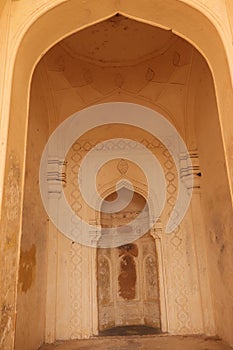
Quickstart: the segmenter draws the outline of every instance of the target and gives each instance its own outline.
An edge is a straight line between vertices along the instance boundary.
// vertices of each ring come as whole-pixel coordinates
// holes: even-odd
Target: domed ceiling
[[[120,15],[116,15],[116,16],[87,28],[64,39],[60,44],[72,57],[86,60],[100,64],[107,65],[130,65],[157,55],[163,54],[177,38],[171,31],[162,29],[130,19]]]

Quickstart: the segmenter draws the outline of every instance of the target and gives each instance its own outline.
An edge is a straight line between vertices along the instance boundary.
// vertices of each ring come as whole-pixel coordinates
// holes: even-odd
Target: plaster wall
[[[169,203],[173,203],[175,199],[177,173],[170,169],[169,159],[159,154],[157,141],[141,131],[116,128],[94,130],[76,142],[82,147],[77,153],[73,147],[68,156],[67,176],[77,176],[70,171],[76,166],[93,145],[109,137],[131,137],[153,149],[156,156],[160,158],[168,178],[170,170],[174,179],[168,186],[168,205],[167,212],[161,222],[161,227],[156,230],[157,244],[160,248],[160,274],[162,297],[162,318],[163,330],[173,334],[184,334],[197,333],[216,334],[213,315],[211,291],[206,256],[206,245],[200,248],[206,233],[200,208],[202,192],[202,183],[197,175],[200,170],[198,164],[199,144],[196,139],[195,128],[197,116],[193,108],[193,100],[200,85],[194,83],[190,74],[199,77],[201,73],[200,68],[203,64],[203,60],[193,47],[181,39],[167,32],[168,37],[164,49],[157,48],[149,56],[135,57],[134,63],[122,60],[115,65],[112,45],[106,44],[104,56],[101,57],[102,47],[97,50],[99,57],[83,58],[83,52],[76,53],[74,44],[78,35],[87,35],[82,32],[66,40],[52,48],[41,61],[32,80],[38,81],[43,71],[43,89],[39,83],[36,89],[32,90],[31,105],[31,114],[38,109],[39,98],[41,89],[45,92],[47,113],[49,117],[49,134],[53,131],[59,123],[76,111],[92,104],[114,101],[124,101],[142,104],[159,111],[175,125],[197,160],[196,167],[194,171],[195,185],[192,207],[187,214],[179,230],[170,237],[166,237],[164,230],[168,215]],[[44,315],[45,329],[45,341],[52,342],[57,339],[84,338],[98,333],[98,319],[96,293],[96,255],[95,250],[71,242],[55,229],[53,225],[49,223],[48,242],[46,308]],[[99,179],[99,187],[108,190],[107,184],[112,184],[117,178],[116,164],[108,164]],[[71,205],[79,211],[80,206],[82,214],[89,220],[99,220],[88,211],[85,212],[82,200],[71,195]],[[129,167],[134,183],[142,190],[146,188],[145,179],[137,169]],[[91,47],[90,37],[98,48],[98,37],[101,25],[89,29],[90,36],[86,36],[87,48]],[[108,21],[107,31],[112,32],[117,25],[121,27],[119,19]],[[24,328],[27,321],[23,316],[23,310],[19,310],[19,329]],[[137,43],[131,39],[129,52],[134,52]],[[121,42],[114,42],[114,50],[121,52]],[[22,334],[17,332],[17,344],[23,344]],[[33,303],[29,298],[25,309],[31,310]],[[213,95],[208,101],[209,106],[215,105]],[[207,90],[211,89],[212,80],[206,81]],[[20,306],[23,295],[19,294],[18,301]],[[144,25],[129,24],[142,29]],[[193,66],[194,58],[200,63]],[[34,137],[29,129],[29,139]],[[28,147],[28,155],[33,150]],[[199,142],[203,142],[202,136]],[[74,183],[71,177],[70,183]]]
[[[213,303],[216,323],[216,331],[219,336],[223,338],[228,337],[229,343],[233,343],[233,334],[232,330],[233,318],[233,311],[232,304],[233,296],[232,281],[233,273],[232,262],[233,250],[232,237],[233,219],[231,201],[227,188],[227,180],[226,167],[223,158],[223,147],[220,134],[220,130],[217,115],[217,107],[215,98],[215,94],[210,73],[206,64],[196,57],[196,61],[195,65],[199,67],[199,74],[195,76],[196,82],[195,106],[196,124],[196,131],[202,176],[201,184],[202,190],[201,198],[206,230],[205,239],[205,243],[207,246],[207,252]],[[221,314],[226,318],[223,326]]]
[[[97,20],[116,11],[126,11],[133,17],[142,18],[154,25],[159,24],[173,28],[178,33],[194,43],[207,59],[213,73],[220,116],[221,130],[224,142],[223,146],[226,157],[229,182],[231,177],[232,150],[231,143],[232,131],[231,127],[232,105],[232,86],[228,69],[232,72],[232,64],[228,68],[228,63],[232,62],[232,1],[181,1],[158,1],[150,6],[150,2],[144,4],[142,9],[136,1],[123,4],[119,2],[106,6],[99,2],[97,11],[96,7],[89,4],[83,7],[91,6],[91,12],[73,11],[69,12],[57,9],[52,13],[60,14],[64,21],[58,21],[49,14],[48,10],[63,1],[35,1],[32,6],[31,1],[12,1],[8,0],[0,18],[1,24],[4,28],[4,33],[1,37],[1,57],[5,73],[0,75],[1,98],[1,164],[0,168],[1,176],[1,195],[4,183],[5,192],[3,204],[1,208],[2,217],[1,228],[1,266],[5,266],[1,273],[1,313],[1,336],[0,343],[2,347],[7,349],[12,347],[14,337],[16,285],[18,267],[21,207],[21,198],[23,186],[25,143],[25,138],[28,89],[32,70],[35,63],[48,47],[65,35]],[[42,25],[42,31],[40,25],[40,15],[48,14]],[[223,332],[225,322],[219,322],[219,329]],[[18,46],[20,47],[15,66],[14,63]],[[224,339],[229,342],[230,336],[229,331]],[[163,6],[172,10],[163,13]],[[8,201],[12,194],[14,192],[14,201]],[[28,27],[37,20],[32,29]],[[15,183],[11,182],[12,174],[15,179]],[[79,19],[71,20],[76,14]],[[196,26],[189,26],[193,20]],[[13,67],[16,73],[13,80]],[[12,211],[15,205],[19,210]],[[209,18],[203,23],[203,17]],[[10,127],[8,135],[8,126],[11,119]],[[69,7],[71,0],[65,4]],[[76,6],[84,6],[76,2]],[[48,30],[52,22],[53,28]],[[9,216],[9,211],[15,214]],[[14,134],[13,129],[19,132]],[[25,40],[21,40],[25,34]],[[192,5],[186,7],[184,4]],[[36,45],[32,44],[33,40]]]
[[[30,116],[28,131],[28,150],[27,154],[24,199],[23,221],[19,270],[18,284],[16,336],[15,349],[36,349],[44,342],[45,326],[45,314],[47,263],[47,239],[48,235],[47,228],[48,224],[47,217],[42,205],[39,188],[39,167],[41,155],[46,141],[48,137],[48,104],[46,100],[45,90],[46,80],[42,70],[38,67],[36,71],[37,79],[33,80],[31,93]]]

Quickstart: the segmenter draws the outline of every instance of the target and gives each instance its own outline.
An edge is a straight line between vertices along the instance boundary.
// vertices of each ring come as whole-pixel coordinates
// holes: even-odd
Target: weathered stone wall
[[[232,261],[233,251],[232,233],[233,225],[232,205],[230,196],[228,190],[226,166],[223,157],[224,152],[221,137],[221,132],[218,119],[218,114],[211,74],[206,64],[196,57],[196,64],[199,74],[195,76],[196,82],[196,94],[193,92],[195,96],[196,133],[200,158],[200,165],[202,176],[201,183],[202,193],[201,191],[202,208],[205,224],[205,233],[204,242],[207,248],[208,265],[210,276],[210,281],[216,324],[216,333],[221,337],[226,338],[228,333],[230,341],[233,342],[233,334],[232,330],[233,318],[233,314],[231,304],[233,297],[232,281],[233,273]],[[225,318],[224,327],[222,327],[222,314]]]
[[[30,115],[28,130],[27,154],[25,183],[23,205],[23,219],[21,244],[18,283],[17,304],[17,312],[16,335],[15,349],[37,349],[44,341],[45,330],[44,326],[45,322],[45,300],[47,284],[46,276],[47,276],[47,233],[48,221],[47,216],[44,210],[40,195],[39,186],[39,168],[41,155],[48,137],[48,103],[46,93],[46,77],[41,65],[35,72],[37,79],[33,79],[31,92]]]
[[[224,154],[221,158],[226,159],[226,168],[228,172],[228,178],[224,191],[228,198],[230,182],[232,185],[232,105],[232,59],[233,55],[232,40],[232,1],[213,0],[203,1],[174,1],[160,0],[143,2],[143,7],[141,1],[99,1],[97,6],[93,1],[82,2],[57,0],[53,1],[39,0],[35,1],[27,0],[19,1],[3,0],[0,7],[0,25],[3,30],[0,39],[1,56],[0,73],[0,102],[1,107],[0,134],[1,141],[0,158],[0,198],[2,202],[1,209],[1,230],[0,255],[1,309],[0,344],[3,349],[13,349],[15,322],[16,284],[19,259],[19,246],[21,227],[21,197],[23,192],[24,176],[25,135],[27,115],[27,101],[30,78],[34,65],[49,47],[66,35],[120,11],[129,15],[133,18],[138,18],[154,25],[159,25],[172,29],[195,45],[206,58],[213,74],[223,141]],[[230,313],[232,303],[231,298],[225,287],[229,277],[228,286],[232,284],[232,274],[229,268],[224,274],[224,283],[220,283],[213,297],[217,306],[216,315],[218,332],[227,342],[232,344],[232,332],[225,325],[228,321],[228,312],[223,314],[221,306],[226,310],[227,305]],[[228,242],[233,242],[230,236],[231,226],[226,218],[226,229],[222,231]],[[226,253],[225,258],[229,267],[231,253]],[[216,263],[216,256],[213,256],[214,268],[218,273],[219,269]],[[218,209],[224,216],[225,210],[225,204]],[[199,213],[197,204],[192,210]],[[197,247],[197,254],[201,249],[200,243]],[[216,277],[213,272],[212,281]],[[230,208],[226,215],[230,215]],[[63,3],[64,6],[56,6]],[[55,10],[50,11],[54,6]]]
[[[193,68],[198,73],[193,66],[193,55],[200,56],[193,47],[181,39],[167,33],[163,42],[147,54],[148,47],[144,47],[144,55],[138,57],[136,42],[128,39],[129,53],[135,52],[136,59],[119,58],[118,62],[112,52],[111,42],[107,41],[103,49],[101,44],[117,27],[121,32],[126,27],[130,29],[151,30],[138,23],[118,18],[88,30],[89,36],[84,31],[67,39],[50,50],[39,64],[46,68],[50,88],[49,99],[53,109],[50,121],[50,134],[58,124],[71,114],[91,104],[113,101],[125,101],[139,103],[155,109],[167,117],[176,127],[185,140],[192,154],[197,155],[197,142],[194,128],[196,117],[192,110],[192,99],[189,95],[192,88],[189,77]],[[202,215],[197,209],[200,204],[200,182],[195,174],[196,185],[193,203],[194,215],[190,209],[178,231],[173,236],[166,236],[163,231],[168,218],[166,214],[161,224],[162,230],[157,238],[157,244],[160,248],[160,275],[161,283],[163,330],[175,334],[200,333],[215,334],[210,293],[205,248],[203,247],[204,259],[199,252],[199,247],[205,234]],[[46,340],[64,339],[87,337],[98,332],[98,324],[97,303],[95,291],[96,279],[96,253],[91,249],[71,242],[50,225],[48,240],[49,252],[46,327]],[[67,157],[67,188],[71,183],[70,194],[70,202],[73,209],[80,215],[85,215],[88,220],[96,220],[95,216],[86,208],[75,186],[76,172],[81,160],[96,143],[111,137],[132,137],[145,145],[159,157],[168,178],[167,211],[174,205],[177,188],[177,174],[169,156],[157,140],[142,131],[118,127],[114,127],[110,129],[99,128],[83,136],[71,150]],[[120,174],[114,162],[103,169],[100,175],[99,186],[108,190],[106,183],[112,183]],[[144,176],[134,168],[129,167],[128,176],[146,188]],[[114,51],[122,52],[120,40],[114,40]],[[79,41],[86,45],[77,52]],[[90,50],[96,50],[98,55],[89,54]],[[202,266],[202,274],[199,278],[200,269],[198,265]],[[83,35],[83,42],[78,36]],[[148,33],[153,37],[154,31]],[[49,288],[50,283],[54,288]]]

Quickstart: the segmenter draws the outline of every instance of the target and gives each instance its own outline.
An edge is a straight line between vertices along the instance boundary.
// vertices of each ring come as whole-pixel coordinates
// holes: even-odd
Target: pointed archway
[[[64,37],[78,30],[109,17],[118,12],[128,16],[151,24],[167,28],[173,28],[174,32],[183,37],[194,45],[204,56],[208,62],[214,78],[220,117],[218,122],[221,126],[224,146],[226,153],[226,163],[224,150],[221,155],[224,162],[223,176],[221,180],[224,184],[224,192],[226,200],[224,212],[218,209],[218,220],[226,222],[226,228],[231,224],[230,185],[230,167],[231,149],[227,147],[233,132],[228,125],[228,116],[232,110],[232,97],[231,80],[223,42],[217,30],[217,25],[212,23],[205,14],[182,2],[169,0],[165,1],[149,1],[142,6],[139,1],[119,3],[111,2],[98,4],[98,9],[93,7],[91,2],[80,5],[75,1],[69,1],[49,9],[43,10],[32,19],[24,28],[17,39],[12,59],[9,63],[9,71],[12,75],[12,81],[9,87],[9,94],[11,90],[11,101],[5,101],[4,108],[7,120],[9,110],[9,129],[7,147],[5,155],[6,166],[1,168],[5,171],[4,182],[5,188],[3,194],[1,233],[2,237],[2,249],[5,253],[1,263],[8,278],[2,278],[2,285],[3,295],[1,302],[4,313],[2,328],[4,333],[3,346],[12,348],[14,336],[15,311],[17,275],[19,258],[19,247],[21,230],[22,202],[25,162],[26,137],[30,82],[33,70],[40,57],[53,45]],[[222,327],[223,321],[219,315],[216,320],[218,331],[228,342],[232,341],[228,327]],[[228,296],[217,308],[217,314],[221,314],[222,304],[228,310]],[[225,293],[223,284],[223,291],[216,291],[215,299],[220,300]],[[216,232],[213,223],[214,219],[210,214],[208,218],[212,231]],[[219,188],[221,184],[215,179],[214,187]],[[228,238],[227,228],[222,234]],[[217,261],[213,268],[214,272],[217,268]],[[190,26],[190,22],[195,23],[195,27]],[[201,29],[205,26],[205,36]],[[59,23],[56,19],[61,18]],[[70,17],[71,13],[76,15]],[[226,275],[224,281],[228,280]],[[221,273],[218,273],[220,280]],[[211,42],[215,42],[214,47]]]
[[[124,245],[117,248],[99,248],[97,252],[97,277],[98,321],[99,334],[124,334],[124,330],[133,334],[133,332],[152,332],[152,327],[155,334],[161,332],[160,299],[157,252],[154,238],[148,233],[133,243]],[[146,205],[146,200],[139,194],[134,192],[131,202],[122,210],[117,213],[111,214],[104,213],[104,208],[102,208],[101,221],[101,226],[106,228],[113,227],[117,227],[120,231],[120,235],[126,235],[130,228],[130,222],[138,216]],[[116,192],[107,196],[106,200],[110,201],[116,198]],[[150,221],[148,205],[145,216],[142,220]],[[123,187],[120,191],[122,196],[129,189]]]

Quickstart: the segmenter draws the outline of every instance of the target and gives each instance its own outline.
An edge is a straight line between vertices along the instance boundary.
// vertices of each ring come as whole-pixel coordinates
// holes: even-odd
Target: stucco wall
[[[218,115],[212,78],[206,64],[197,59],[199,67],[199,77],[197,79],[195,103],[196,125],[196,132],[198,143],[198,149],[200,156],[200,163],[202,175],[202,208],[204,216],[206,229],[205,242],[207,244],[208,262],[212,295],[216,324],[216,333],[224,339],[228,339],[229,343],[232,344],[233,340],[232,326],[233,322],[233,292],[232,285],[233,269],[232,265],[233,247],[232,237],[233,219],[231,201],[228,190],[226,167],[223,157],[224,152],[221,137],[218,119]]]
[[[39,67],[36,71],[37,79],[33,80],[31,92],[30,117],[28,130],[27,154],[24,199],[23,220],[18,284],[16,338],[15,349],[36,349],[44,342],[45,326],[45,306],[47,266],[47,216],[43,208],[39,190],[39,170],[40,160],[43,149],[48,137],[48,110],[45,91],[46,80],[43,71],[43,67]]]
[[[102,2],[95,6],[94,2],[80,4],[76,1],[76,6],[80,6],[81,11],[60,11],[58,7],[53,14],[63,14],[64,21],[53,20],[53,16],[49,16],[48,10],[64,1],[34,1],[33,5],[30,0],[13,1],[7,0],[5,4],[4,11],[2,6],[0,22],[4,30],[0,40],[1,50],[1,68],[0,80],[1,92],[0,96],[1,118],[0,135],[1,139],[0,176],[0,189],[1,199],[4,190],[4,199],[1,208],[2,217],[1,228],[1,240],[0,244],[1,254],[0,264],[4,267],[1,272],[1,333],[0,344],[4,349],[12,348],[14,339],[16,285],[19,256],[19,246],[21,227],[21,197],[23,188],[25,143],[25,124],[27,112],[27,97],[30,78],[34,63],[46,49],[62,36],[70,32],[117,11],[127,12],[133,17],[137,17],[156,25],[158,23],[167,27],[172,27],[178,33],[194,43],[199,50],[204,53],[213,72],[222,129],[224,152],[226,157],[228,174],[228,181],[232,182],[232,130],[231,126],[232,110],[232,80],[229,75],[228,62],[231,73],[233,69],[231,64],[233,55],[232,40],[232,1],[211,0],[205,1],[167,1],[143,2],[143,9],[137,1],[112,2],[108,0],[108,6]],[[37,21],[38,27],[30,28],[30,25],[44,13],[48,14],[48,21]],[[230,343],[231,336],[229,332],[223,338]],[[225,315],[219,327],[223,330],[225,322]],[[72,1],[65,2],[68,8]],[[16,75],[12,81],[14,67]],[[18,46],[20,47],[19,54],[16,58]],[[11,131],[17,127],[17,133]],[[189,25],[193,20],[196,25]],[[207,20],[203,22],[202,14]],[[11,120],[10,127],[8,132],[8,125]],[[192,5],[185,8],[185,4]],[[19,209],[14,211],[14,206]],[[15,182],[11,182],[13,176]],[[20,81],[22,85],[19,90]],[[16,59],[17,64],[13,65]],[[70,26],[65,25],[69,22]]]
[[[189,44],[174,35],[170,38],[162,51],[154,50],[149,57],[135,57],[134,62],[128,62],[126,56],[115,66],[112,43],[106,44],[104,53],[95,36],[103,30],[102,42],[116,26],[120,24],[118,19],[110,21],[103,27],[97,25],[89,30],[89,37],[83,32],[76,34],[74,38],[57,45],[48,52],[39,64],[33,78],[37,87],[32,93],[31,104],[30,119],[36,109],[40,111],[39,93],[42,89],[46,98],[48,121],[50,133],[66,118],[75,112],[89,105],[103,102],[118,101],[126,101],[142,104],[158,110],[174,124],[186,142],[190,151],[198,157],[197,148],[204,138],[196,138],[195,128],[198,119],[194,104],[197,92],[200,87],[195,81],[202,78],[201,66],[205,64],[199,53]],[[206,245],[203,245],[201,255],[199,249],[207,233],[204,229],[202,214],[198,209],[200,205],[200,191],[198,187],[201,183],[201,196],[203,189],[203,184],[195,173],[195,181],[196,187],[192,204],[193,211],[188,212],[179,230],[174,237],[166,237],[164,229],[167,216],[163,219],[161,244],[164,256],[160,261],[162,272],[160,278],[166,282],[162,287],[167,309],[163,308],[163,317],[168,317],[165,330],[174,334],[182,334],[197,333],[216,334],[212,312],[212,305],[206,255]],[[97,316],[95,295],[88,291],[95,289],[96,277],[95,255],[91,249],[72,243],[54,228],[52,223],[49,227],[48,245],[47,306],[43,317],[46,321],[45,340],[50,341],[80,337],[87,337],[97,332],[94,320]],[[111,136],[126,137],[130,135],[140,142],[155,143],[147,134],[141,135],[139,131],[120,128],[116,133],[113,128],[107,131],[103,128],[86,135],[79,141],[82,146],[77,162],[73,164],[72,160],[75,154],[68,155],[68,174],[93,145]],[[91,50],[92,41],[98,49],[98,57],[83,58],[82,52],[75,53],[75,44],[78,34],[86,40],[86,46]],[[111,183],[117,171],[113,163],[101,176],[100,184]],[[137,42],[132,40],[128,44],[130,53],[137,52]],[[143,177],[134,170],[132,174],[139,183],[143,183]],[[84,207],[82,203],[71,197],[71,205]],[[217,106],[213,95],[208,101],[208,106]],[[121,51],[121,42],[114,41],[115,49]],[[207,90],[211,89],[212,80],[204,83]],[[174,194],[170,193],[168,188],[168,201],[174,200]],[[31,218],[24,217],[24,226],[30,223]],[[143,30],[144,26],[139,23],[132,26]],[[169,171],[166,167],[166,159],[162,160],[164,171]],[[34,134],[29,129],[29,139],[34,140]],[[32,308],[32,302],[28,298],[27,309]],[[17,338],[21,338],[23,334],[18,331]],[[202,101],[206,102],[203,91]],[[155,156],[159,155],[155,146]],[[89,214],[88,219],[96,219]],[[173,168],[174,177],[178,176]],[[104,62],[108,56],[110,62]],[[29,197],[26,201],[31,205]],[[40,78],[43,71],[43,80]],[[200,131],[198,125],[196,131]],[[71,177],[70,183],[74,183]]]

